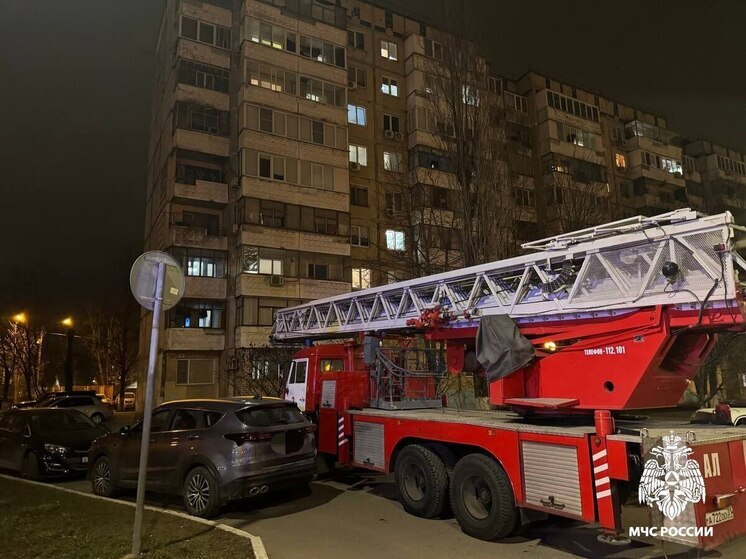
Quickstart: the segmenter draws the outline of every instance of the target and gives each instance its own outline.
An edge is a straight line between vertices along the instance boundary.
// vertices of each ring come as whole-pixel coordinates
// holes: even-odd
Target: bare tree
[[[26,399],[36,399],[41,392],[40,379],[43,366],[42,355],[42,347],[46,331],[42,328],[32,328],[26,324],[10,322],[3,338],[4,353],[5,357],[4,362],[9,360],[13,365],[14,369],[19,371],[23,377]]]
[[[433,46],[431,56],[423,59],[422,68],[424,75],[424,104],[418,115],[418,120],[424,117],[428,129],[436,141],[444,169],[438,164],[440,179],[451,193],[451,205],[457,221],[454,228],[464,265],[468,266],[513,256],[517,249],[515,200],[514,195],[515,175],[511,169],[506,130],[507,116],[504,101],[484,59],[474,42],[464,39],[468,34],[464,19],[455,17],[452,31],[441,36],[437,47]]]
[[[2,379],[2,403],[7,402],[14,376],[17,370],[17,357],[11,344],[10,335],[10,329],[6,328],[0,335],[0,365],[2,368],[3,381]]]
[[[284,392],[287,368],[298,348],[294,346],[251,346],[236,349],[225,374],[225,379],[233,394],[240,395],[254,395],[278,397],[284,397]]]

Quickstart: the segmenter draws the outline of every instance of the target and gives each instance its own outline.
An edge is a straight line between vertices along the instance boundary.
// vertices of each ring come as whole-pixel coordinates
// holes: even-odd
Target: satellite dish
[[[166,267],[164,279],[162,309],[167,310],[175,306],[182,298],[185,288],[185,279],[182,269],[176,260],[167,253],[159,251],[149,251],[137,258],[132,267],[130,275],[130,287],[135,298],[141,306],[149,310],[153,310],[155,301],[155,295],[159,263],[164,263]]]

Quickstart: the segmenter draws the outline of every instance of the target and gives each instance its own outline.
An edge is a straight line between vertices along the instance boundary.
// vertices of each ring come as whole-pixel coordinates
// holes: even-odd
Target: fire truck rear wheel
[[[395,469],[395,477],[404,509],[411,514],[424,518],[430,518],[438,516],[442,513],[447,503],[448,475],[444,463],[433,451],[419,444],[413,444],[405,447],[401,450],[396,460]]]
[[[468,454],[455,465],[450,485],[450,496],[453,512],[463,532],[473,537],[488,541],[507,537],[517,529],[519,517],[509,479],[502,467],[492,458],[479,454]]]

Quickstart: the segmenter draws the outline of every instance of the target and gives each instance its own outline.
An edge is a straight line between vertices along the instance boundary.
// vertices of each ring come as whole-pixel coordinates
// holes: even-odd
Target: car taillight
[[[274,433],[266,432],[246,432],[248,433],[226,434],[224,437],[235,442],[239,446],[247,442],[256,442],[260,441],[269,440],[273,437]]]

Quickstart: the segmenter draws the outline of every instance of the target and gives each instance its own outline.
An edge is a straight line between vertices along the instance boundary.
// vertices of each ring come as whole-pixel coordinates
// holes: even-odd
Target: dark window
[[[200,42],[211,44],[215,44],[215,26],[201,22],[200,21],[199,32],[199,38]]]
[[[359,206],[369,206],[368,197],[368,189],[364,187],[356,186],[351,186],[351,204]]]
[[[273,120],[272,111],[269,109],[261,108],[260,111],[259,117],[260,130],[266,132],[273,133]]]
[[[198,32],[198,20],[182,16],[181,21],[181,36],[184,37],[195,40],[197,40]]]
[[[175,307],[169,311],[169,327],[176,328],[195,328],[218,329],[223,328],[224,309],[225,301],[215,300],[204,301],[184,299]]]
[[[169,419],[172,411],[167,409],[165,410],[159,410],[153,413],[151,420],[151,432],[161,432],[167,430],[170,422]],[[131,429],[131,433],[142,433],[142,420]]]
[[[261,428],[292,424],[305,422],[304,417],[295,405],[278,405],[274,406],[265,406],[251,407],[236,412],[236,414],[243,423],[249,427]]]
[[[204,412],[197,410],[176,410],[175,412],[171,430],[175,431],[182,430],[186,430],[205,429]]]
[[[308,263],[308,278],[315,279],[324,280],[328,279],[328,265],[322,264]]]
[[[223,171],[219,169],[198,166],[186,164],[177,163],[176,174],[176,182],[184,184],[196,185],[197,180],[219,183],[225,183],[225,179]]]
[[[324,144],[324,123],[320,121],[312,121],[312,142],[319,144]]]

